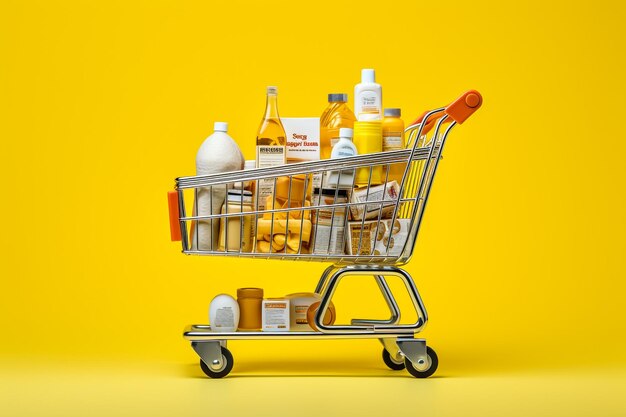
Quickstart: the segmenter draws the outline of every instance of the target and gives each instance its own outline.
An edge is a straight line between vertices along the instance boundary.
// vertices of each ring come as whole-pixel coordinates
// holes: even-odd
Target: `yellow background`
[[[298,2],[3,1],[0,7],[0,119],[2,194],[0,333],[3,402],[10,415],[101,413],[107,415],[242,413],[265,415],[286,405],[315,412],[367,415],[392,410],[397,414],[527,415],[531,414],[624,415],[626,405],[616,390],[626,374],[624,163],[625,154],[624,103],[625,14],[621,2],[461,2]],[[409,271],[417,282],[432,320],[423,334],[440,355],[439,377],[420,382],[387,370],[380,359],[380,345],[370,340],[334,342],[232,342],[236,363],[231,378],[219,382],[201,378],[196,355],[181,337],[184,324],[206,322],[209,300],[219,292],[234,293],[240,286],[261,286],[271,295],[312,290],[325,265],[182,256],[178,244],[170,243],[165,195],[177,176],[193,174],[196,151],[216,121],[229,121],[231,133],[248,159],[254,158],[254,137],[263,112],[265,85],[278,85],[281,116],[319,116],[330,92],[352,92],[363,67],[376,68],[385,107],[401,107],[406,122],[428,108],[444,105],[471,87],[484,94],[484,107],[450,136]],[[346,282],[342,311],[369,304],[370,287]],[[316,396],[326,396],[319,409],[310,405]]]

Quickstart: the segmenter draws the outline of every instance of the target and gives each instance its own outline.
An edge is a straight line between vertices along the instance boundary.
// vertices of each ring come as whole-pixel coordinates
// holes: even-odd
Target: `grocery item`
[[[331,159],[354,156],[358,154],[357,148],[352,141],[353,133],[353,129],[347,128],[340,128],[340,139],[333,147],[331,154]],[[351,189],[354,184],[354,169],[348,169],[350,170],[330,171],[324,182],[324,187]]]
[[[286,134],[286,159],[287,163],[302,162],[320,160],[320,122],[319,118],[280,118]]]
[[[215,122],[214,127],[214,133],[203,142],[196,156],[196,167],[197,175],[204,175],[230,171],[241,170],[244,165],[244,158],[239,148],[233,139],[227,134],[228,124],[224,122]],[[219,186],[199,188],[194,206],[194,215],[202,216],[215,215],[219,214],[225,199],[228,186],[221,185]],[[219,230],[219,222],[216,218],[207,220],[199,220],[192,225],[192,234],[191,238],[192,250],[216,250]]]
[[[314,254],[343,254],[345,245],[344,241],[346,218],[346,206],[337,208],[330,207],[317,209],[312,216],[315,225],[314,240],[311,246]],[[346,204],[348,200],[348,195],[347,190],[335,189],[314,189],[313,206],[321,206],[339,204]]]
[[[285,131],[278,113],[277,98],[277,87],[271,86],[267,88],[267,98],[265,114],[258,131],[256,141],[256,164],[257,168],[263,168],[284,165],[286,162],[286,136]],[[267,178],[258,181],[257,188],[257,197],[260,210],[265,210],[265,205],[266,197],[273,193],[274,178]]]
[[[359,121],[354,124],[353,142],[357,149],[359,155],[382,152],[382,121]],[[382,170],[382,166],[375,166],[371,167],[358,168],[355,181],[357,186],[377,185],[383,183]]]
[[[321,301],[317,301],[310,305],[307,311],[307,318],[309,326],[314,330],[317,331],[319,330],[315,324],[315,317],[317,314]],[[336,317],[336,310],[331,300],[326,312],[322,321],[323,325],[328,326],[334,324]]]
[[[320,121],[320,159],[330,159],[332,148],[339,140],[339,128],[353,128],[356,118],[354,114],[347,105],[348,95],[343,93],[335,94],[328,94],[328,102],[329,104],[322,114]]]
[[[210,304],[209,311],[209,318],[212,331],[221,332],[233,332],[237,330],[239,319],[239,307],[237,301],[231,296],[227,294],[219,294],[213,298]]]
[[[287,140],[286,157],[287,163],[292,163],[316,161],[320,159],[320,143],[319,118],[281,118],[285,131]],[[312,187],[321,185],[321,173],[313,175],[308,175],[308,181],[307,196],[310,201]]]
[[[290,331],[290,303],[288,299],[282,298],[277,298],[275,299],[266,299],[262,301],[262,331]]]
[[[362,221],[348,222],[350,237],[348,240],[347,250],[350,255],[370,255],[399,256],[407,240],[410,224],[410,219],[396,219],[391,228],[391,219],[387,219],[379,221],[374,220],[362,222]],[[361,243],[359,249],[359,240]]]
[[[399,195],[400,189],[397,181],[392,181],[384,184],[368,188],[358,188],[353,191],[351,195],[351,203],[363,203],[371,201],[382,201],[386,200],[389,202],[382,203],[362,204],[351,205],[350,210],[351,220],[362,220],[365,211],[365,219],[380,218],[390,218],[392,215],[397,202],[390,200],[397,200]]]
[[[306,292],[302,292],[298,293],[290,294],[286,296],[290,303],[290,331],[309,331],[312,329],[317,330],[314,324],[314,320],[309,319],[309,311],[311,306],[314,305],[319,306],[321,298],[321,294]],[[325,324],[331,324],[335,318],[335,307],[331,301],[323,322]],[[313,313],[313,318],[317,310],[316,308]]]
[[[219,245],[217,250],[222,251],[250,252],[252,248],[253,238],[252,229],[253,215],[244,215],[242,216],[221,217],[220,222]],[[245,190],[233,189],[228,191],[227,199],[221,210],[221,214],[228,214],[252,212],[252,192]]]
[[[260,330],[262,322],[262,313],[261,315],[263,296],[263,289],[259,288],[239,288],[237,291],[237,301],[240,311],[239,330]]]
[[[361,74],[361,82],[355,86],[355,105],[354,107],[356,116],[358,121],[365,121],[382,120],[382,90],[380,84],[375,82],[375,69],[362,69]]]
[[[404,134],[404,123],[401,118],[401,109],[397,108],[386,108],[384,111],[384,118],[382,124],[383,152],[405,149],[406,144]],[[388,173],[383,173],[384,178],[386,176],[388,181],[394,180],[400,183],[407,164],[397,163],[389,165]],[[385,171],[387,168],[385,165]]]

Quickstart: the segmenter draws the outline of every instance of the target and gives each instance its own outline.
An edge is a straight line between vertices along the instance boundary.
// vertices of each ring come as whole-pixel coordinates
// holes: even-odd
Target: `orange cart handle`
[[[469,90],[447,106],[443,111],[449,118],[443,123],[448,123],[452,120],[459,124],[461,124],[477,110],[481,107],[483,99],[481,94],[475,90]],[[441,116],[441,115],[429,118],[422,130],[422,134],[427,134],[435,125],[437,121]],[[422,123],[424,118],[430,111],[426,111],[411,123],[410,126]]]
[[[168,191],[168,197],[169,217],[170,227],[171,241],[180,241],[182,240],[181,236],[179,206],[178,203],[178,191]]]

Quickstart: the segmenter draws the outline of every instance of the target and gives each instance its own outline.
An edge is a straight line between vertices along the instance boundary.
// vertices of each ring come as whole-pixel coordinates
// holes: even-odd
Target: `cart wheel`
[[[401,370],[405,369],[405,365],[404,361],[398,362],[395,361],[391,356],[389,352],[385,349],[383,349],[382,356],[384,362],[390,369],[395,370]]]
[[[201,358],[200,362],[200,366],[202,370],[208,377],[213,378],[221,378],[229,374],[233,367],[234,362],[233,357],[230,351],[226,347],[221,347],[222,359],[222,363],[221,367],[217,368],[207,365]]]
[[[438,358],[435,352],[431,347],[427,347],[427,361],[429,362],[428,367],[424,370],[419,370],[414,367],[412,362],[407,358],[405,358],[405,362],[406,368],[410,374],[417,378],[426,378],[434,374],[437,369],[438,365]]]

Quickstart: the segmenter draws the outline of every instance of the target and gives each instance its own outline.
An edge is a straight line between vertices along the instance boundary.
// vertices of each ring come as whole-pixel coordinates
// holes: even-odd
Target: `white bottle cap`
[[[362,69],[361,82],[364,83],[375,83],[375,70],[373,69]]]
[[[349,128],[340,128],[339,133],[340,138],[345,138],[352,139],[353,137],[353,129]]]
[[[215,122],[214,125],[214,131],[227,132],[228,130],[228,123],[226,122]]]

